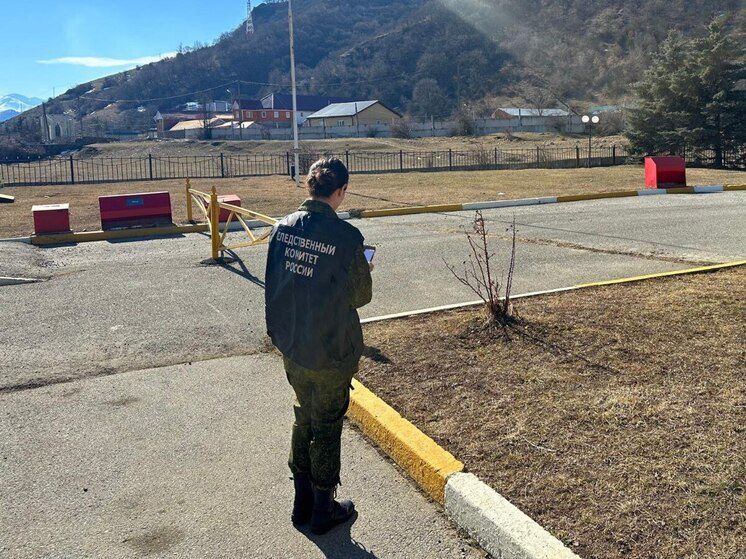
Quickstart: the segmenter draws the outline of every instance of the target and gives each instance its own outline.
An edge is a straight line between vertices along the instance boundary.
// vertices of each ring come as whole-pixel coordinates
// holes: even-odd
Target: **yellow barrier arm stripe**
[[[736,261],[723,264],[718,264],[682,270],[649,274],[613,280],[608,280],[577,285],[573,288],[579,288],[596,287],[610,285],[633,282],[648,279],[652,279],[678,275],[718,270],[721,269],[741,266],[746,264],[746,260]]]

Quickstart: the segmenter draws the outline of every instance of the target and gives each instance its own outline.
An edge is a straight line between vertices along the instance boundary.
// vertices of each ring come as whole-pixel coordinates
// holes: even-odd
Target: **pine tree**
[[[725,32],[727,21],[725,17],[715,18],[708,28],[708,35],[686,41],[677,33],[671,33],[661,46],[651,65],[635,88],[639,101],[638,106],[630,111],[628,137],[637,152],[650,154],[665,153],[680,153],[691,149],[698,158],[703,150],[713,150],[715,166],[722,166],[724,153],[740,151],[746,144],[746,93],[737,83],[746,77],[743,45]]]
[[[711,22],[707,37],[693,40],[693,48],[696,58],[695,66],[699,71],[699,78],[701,85],[701,127],[697,128],[694,145],[710,146],[715,152],[715,165],[722,166],[724,152],[733,151],[746,145],[746,90],[738,86],[739,81],[746,79],[746,66],[743,43],[735,40],[724,32],[725,18],[721,17]]]

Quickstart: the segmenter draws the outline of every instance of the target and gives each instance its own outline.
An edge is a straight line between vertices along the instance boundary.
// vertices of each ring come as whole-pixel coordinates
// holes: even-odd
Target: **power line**
[[[143,99],[108,99],[93,97],[85,95],[81,95],[80,98],[90,100],[112,103],[146,103],[160,101],[170,100],[197,95],[202,93],[206,93],[232,85],[236,83],[236,80],[224,84],[201,90],[170,96],[157,98]]]
[[[87,95],[82,95],[78,98],[94,101],[110,103],[149,103],[153,102],[173,100],[185,97],[190,97],[220,89],[239,83],[249,85],[287,88],[291,86],[290,82],[282,83],[264,82],[244,80],[233,80],[228,82],[208,88],[170,96],[151,98],[126,99],[104,98]],[[394,74],[373,79],[327,83],[322,81],[318,85],[325,87],[334,87],[375,83],[395,79],[402,79],[415,77],[426,72],[422,71],[421,72]],[[299,82],[299,85],[307,87],[318,83],[310,79]]]

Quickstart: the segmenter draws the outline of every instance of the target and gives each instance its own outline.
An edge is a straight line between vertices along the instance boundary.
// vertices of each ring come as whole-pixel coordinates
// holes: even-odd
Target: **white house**
[[[79,127],[77,122],[72,116],[64,114],[48,114],[45,119],[43,116],[40,120],[42,131],[42,137],[47,138],[52,142],[62,143],[75,141],[79,135]]]

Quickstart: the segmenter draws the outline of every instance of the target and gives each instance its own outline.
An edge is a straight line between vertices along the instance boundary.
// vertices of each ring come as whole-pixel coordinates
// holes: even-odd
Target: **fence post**
[[[536,147],[536,164],[537,170],[540,166],[540,152],[538,144]]]
[[[221,151],[220,156],[221,178],[225,178],[224,158],[224,155]]]
[[[494,149],[494,162],[496,169],[498,165],[498,149],[496,146]]]
[[[578,145],[576,145],[576,168],[580,168],[580,150]]]
[[[453,170],[452,157],[452,150],[453,149],[449,148],[449,171],[451,171]]]
[[[613,144],[612,149],[612,165],[616,165],[616,144]]]
[[[153,172],[153,162],[152,155],[150,152],[148,156],[149,162],[149,174],[150,180],[153,180],[154,177]]]
[[[286,153],[286,159],[287,175],[289,176],[293,176],[291,175],[290,160],[290,154],[287,150]]]
[[[219,257],[219,252],[221,243],[220,240],[219,221],[220,209],[218,205],[218,198],[215,185],[214,184],[211,191],[210,202],[209,221],[211,240],[211,254],[213,260],[217,261]]]
[[[403,172],[404,167],[403,166],[403,150],[400,150],[400,172]]]
[[[346,166],[349,172],[350,169],[349,156],[349,150],[346,150],[345,154],[346,162]]]
[[[187,222],[193,222],[193,215],[192,198],[190,190],[191,186],[189,177],[186,180],[186,195],[187,217]]]
[[[74,161],[72,154],[69,158],[70,168],[70,180],[71,184],[75,184],[75,180]]]

